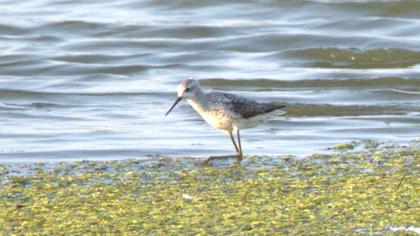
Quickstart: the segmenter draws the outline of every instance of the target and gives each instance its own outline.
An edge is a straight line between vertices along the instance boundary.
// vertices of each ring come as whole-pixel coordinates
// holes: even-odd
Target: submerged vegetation
[[[159,157],[143,160],[107,161],[90,161],[66,163],[10,164],[0,166],[0,232],[7,235],[29,233],[34,235],[100,233],[118,233],[159,235],[200,234],[269,234],[274,232],[287,234],[400,233],[389,229],[397,227],[420,226],[420,157],[419,140],[406,147],[393,147],[371,142],[336,145],[329,154],[317,154],[301,159],[290,156],[276,158],[249,156],[240,164],[233,162],[218,162],[212,167],[203,167],[198,164],[200,160],[188,158],[175,160]],[[404,230],[405,235],[415,232]]]

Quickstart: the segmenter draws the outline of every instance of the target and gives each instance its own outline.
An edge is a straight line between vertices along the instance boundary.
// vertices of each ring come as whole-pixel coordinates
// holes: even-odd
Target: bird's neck
[[[208,107],[204,98],[205,95],[202,90],[198,90],[192,97],[187,99],[188,103],[198,112],[200,113],[205,111],[209,108]]]

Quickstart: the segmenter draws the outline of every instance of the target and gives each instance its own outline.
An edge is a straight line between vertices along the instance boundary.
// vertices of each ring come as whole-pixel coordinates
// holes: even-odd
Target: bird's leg
[[[205,162],[204,160],[204,165],[208,165],[211,161],[216,160],[231,158],[237,158],[240,162],[242,156],[242,152],[241,149],[239,149],[235,141],[231,131],[230,130],[229,135],[237,153],[237,155],[233,155],[217,156],[213,156],[209,157]]]
[[[241,143],[240,134],[239,130],[238,128],[236,132],[237,134],[238,142],[239,146],[238,157],[239,160],[241,160],[243,155]]]
[[[235,141],[231,131],[230,130],[229,135],[234,146],[237,153],[238,155],[239,153],[240,152],[238,147]]]

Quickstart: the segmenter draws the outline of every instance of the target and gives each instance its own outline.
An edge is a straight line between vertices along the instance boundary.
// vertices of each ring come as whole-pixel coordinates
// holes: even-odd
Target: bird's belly
[[[266,122],[274,117],[277,117],[285,113],[285,112],[281,110],[277,110],[272,112],[259,115],[257,115],[257,116],[245,119],[238,119],[234,122],[236,127],[237,126],[240,129],[253,128],[261,124]]]
[[[207,111],[209,112],[204,112],[200,113],[200,114],[207,123],[213,127],[219,129],[228,130],[232,130],[232,123],[233,121],[231,117],[225,114],[217,112]]]

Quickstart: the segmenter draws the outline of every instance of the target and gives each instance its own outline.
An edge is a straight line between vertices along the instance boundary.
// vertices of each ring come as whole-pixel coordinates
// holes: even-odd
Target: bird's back
[[[220,110],[231,114],[233,117],[246,119],[265,114],[272,112],[276,110],[282,109],[286,106],[278,103],[261,103],[251,99],[233,94],[228,93],[216,92],[214,91],[207,94],[205,99],[209,101],[209,109]]]

